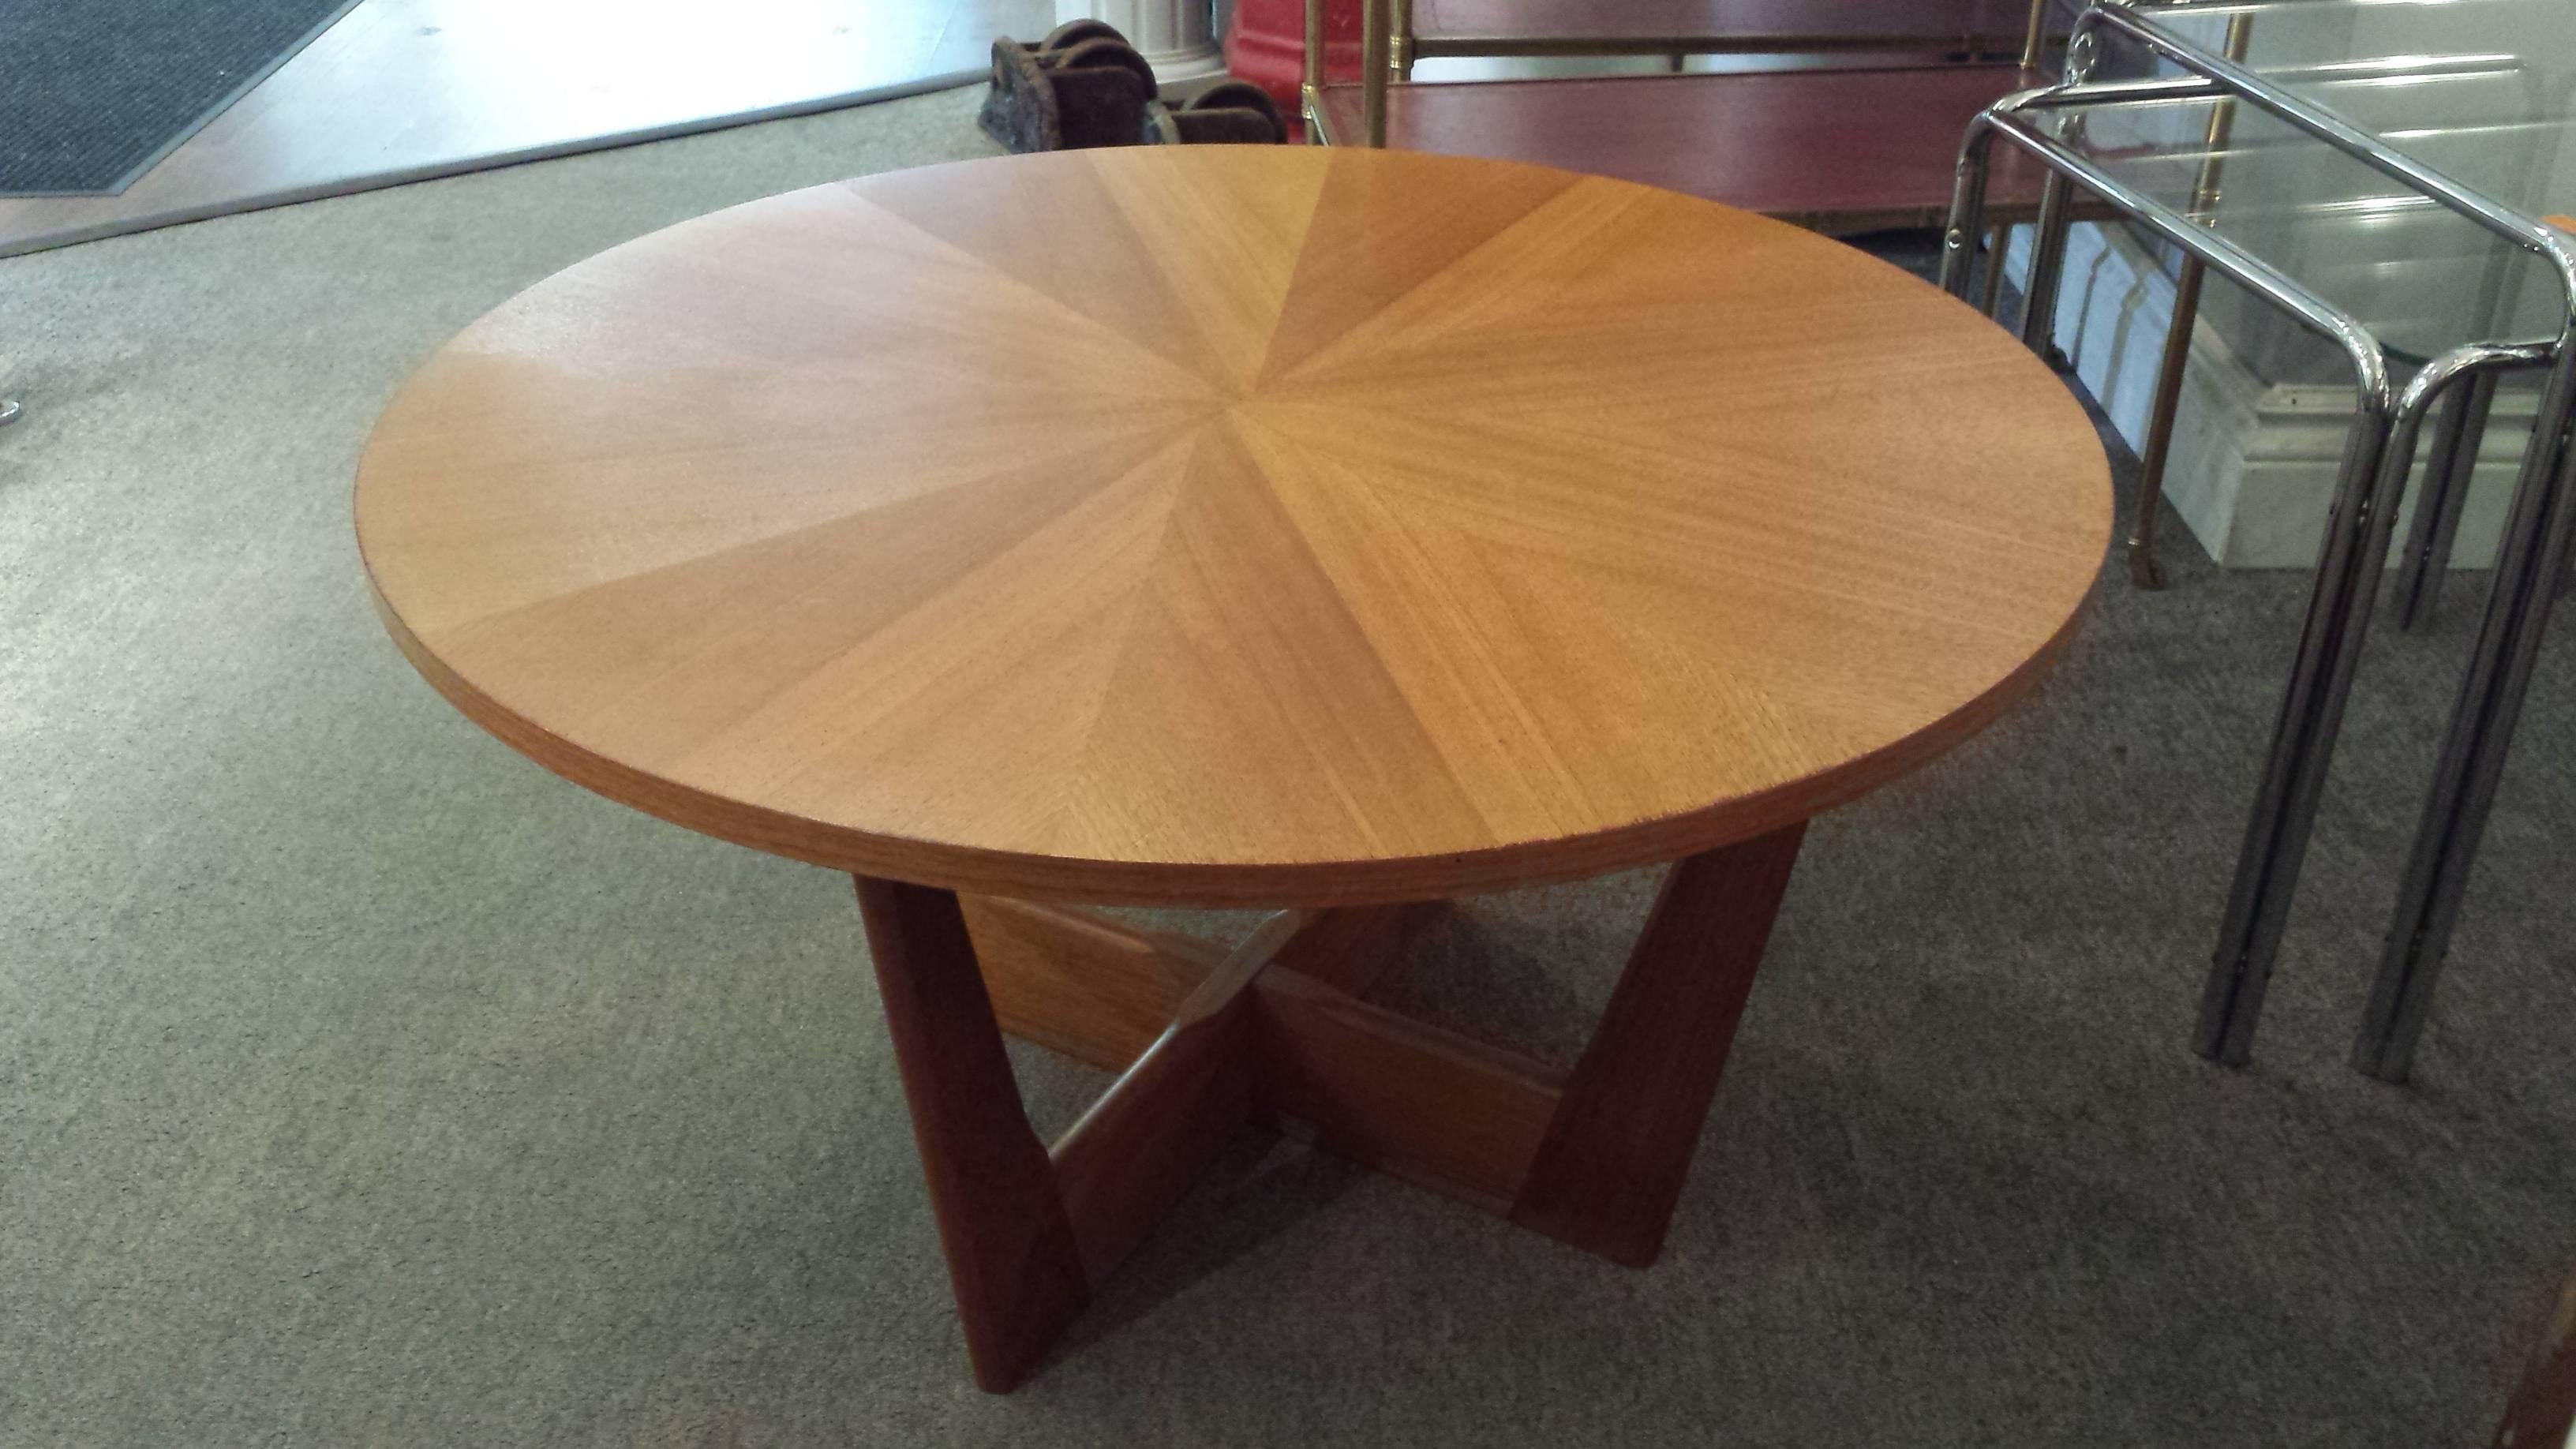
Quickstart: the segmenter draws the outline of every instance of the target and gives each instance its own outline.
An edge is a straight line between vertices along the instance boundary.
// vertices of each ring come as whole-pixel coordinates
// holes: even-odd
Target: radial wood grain
[[[1403,902],[1669,860],[1781,827],[1875,787],[1973,733],[2029,685],[2065,639],[2109,538],[2107,470],[2090,423],[2050,372],[1969,309],[1881,263],[1788,227],[1630,183],[1454,157],[1317,148],[1138,148],[970,163],[816,188],[701,218],[594,257],[503,305],[430,360],[388,409],[359,469],[358,532],[383,614],[408,655],[461,709],[555,771],[694,829],[854,872],[1024,898],[1315,906]]]

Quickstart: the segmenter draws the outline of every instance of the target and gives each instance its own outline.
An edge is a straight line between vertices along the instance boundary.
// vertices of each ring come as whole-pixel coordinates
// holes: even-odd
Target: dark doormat
[[[113,194],[126,186],[358,3],[354,0],[0,0],[0,195]]]

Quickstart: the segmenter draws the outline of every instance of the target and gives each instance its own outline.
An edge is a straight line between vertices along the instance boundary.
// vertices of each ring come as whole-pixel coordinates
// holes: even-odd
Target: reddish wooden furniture
[[[1386,140],[1391,148],[1536,162],[1674,189],[1840,236],[1889,227],[1937,225],[1948,213],[1959,140],[1976,113],[2002,96],[2041,82],[2033,73],[1990,65],[1731,76],[1614,77],[1390,86]],[[1997,156],[1991,203],[2002,214],[2035,209],[2045,176],[2014,151]],[[1324,142],[1361,134],[1361,90],[1336,85],[1319,93]]]
[[[1356,82],[1334,83],[1310,61],[1304,100],[1310,140],[1324,144],[1374,145],[1543,163],[1662,186],[1834,234],[1937,224],[1948,212],[1960,139],[1977,113],[2007,95],[2039,85],[2047,0],[2020,7],[2020,61],[1737,74],[1690,74],[1426,84],[1395,80],[1409,68],[1400,3],[1371,4]],[[1746,48],[1790,48],[1786,36],[1761,39],[1771,28],[1820,27],[1802,43],[1816,49],[1906,48],[1927,29],[1985,31],[1996,21],[1993,5],[1894,6],[1878,0],[1763,0],[1722,12]],[[1523,10],[1502,0],[1419,0],[1424,17],[1496,31],[1487,40],[1513,53],[1585,49],[1590,42],[1542,27],[1576,24],[1582,12],[1569,1]],[[2035,212],[2046,177],[2016,154],[1999,160],[1988,195],[1988,215],[1999,227]],[[1596,31],[1635,27],[1630,44],[1646,46],[1696,13],[1689,0],[1650,0],[1589,22]]]
[[[2006,57],[2021,53],[2027,9],[2019,0],[1617,0],[1412,0],[1408,25],[1394,38],[1400,64],[1404,57],[1594,54],[1666,55],[1880,51],[1933,56]]]
[[[2021,0],[1626,0],[1608,5],[1578,0],[1389,0],[1390,63],[1403,80],[1417,59],[1483,56],[1667,56],[1676,61],[1695,55],[1832,54],[1849,64],[1997,61],[2023,53],[2026,18]],[[1286,112],[1299,112],[1305,41],[1302,0],[1237,0],[1226,44],[1229,71],[1266,88]],[[1360,0],[1323,0],[1321,20],[1327,60],[1322,72],[1338,78],[1354,76],[1360,61],[1363,19]]]

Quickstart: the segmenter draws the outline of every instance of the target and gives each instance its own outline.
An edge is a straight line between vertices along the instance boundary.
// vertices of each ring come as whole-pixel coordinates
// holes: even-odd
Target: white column
[[[1056,22],[1095,17],[1117,28],[1152,65],[1159,80],[1168,84],[1221,74],[1225,65],[1214,32],[1210,0],[1056,0]]]

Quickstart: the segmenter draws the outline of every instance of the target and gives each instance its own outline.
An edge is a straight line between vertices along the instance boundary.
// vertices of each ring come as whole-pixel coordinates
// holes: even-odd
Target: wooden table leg
[[[1674,866],[1643,929],[1601,1024],[1565,1084],[1557,1109],[1510,1213],[1512,1221],[1625,1264],[1643,1266],[1659,1253],[1803,839],[1804,823],[1687,859]]]
[[[965,910],[953,892],[854,876],[934,1210],[977,1383],[989,1392],[1008,1392],[1030,1373],[1101,1282],[1179,1200],[1251,1114],[1253,982],[1275,957],[1304,936],[1311,922],[1300,913],[1281,912],[1234,951],[1202,969],[1158,953],[1153,942],[1050,913],[1021,916],[1022,930],[1053,924],[1075,939],[1094,964],[1124,963],[1140,974],[1129,986],[1146,993],[1196,973],[1169,1023],[1051,1151],[1040,1143],[1026,1117]],[[1022,972],[998,978],[1070,1002],[1063,981]],[[1123,1013],[1101,1016],[1085,1005],[1075,1015],[1117,1037],[1127,1031]]]
[[[2493,1449],[2559,1449],[2576,1435],[2576,1280],[2569,1281],[2491,1442]]]
[[[1252,1056],[1248,1039],[1255,999],[1249,985],[1302,924],[1296,913],[1282,911],[1212,970],[1181,1004],[1170,1025],[1051,1150],[1056,1177],[1090,1281],[1098,1285],[1149,1235],[1251,1116]]]
[[[858,891],[977,1383],[1004,1393],[1028,1374],[1098,1286],[1179,1201],[1236,1130],[1254,1117],[1307,1132],[1320,1145],[1499,1212],[1520,1224],[1622,1263],[1644,1265],[1659,1252],[1804,835],[1802,824],[1679,862],[1666,881],[1595,1036],[1570,1074],[1360,999],[1442,906],[1426,905],[1280,913],[1230,953],[1069,911],[858,878]],[[1005,1023],[1021,1035],[1123,1073],[1050,1153],[1029,1126],[1000,1036]]]
[[[1027,1118],[956,896],[947,891],[856,877],[857,892],[977,1385],[1005,1393],[1023,1377],[1088,1300],[1079,1251],[1046,1149]]]

